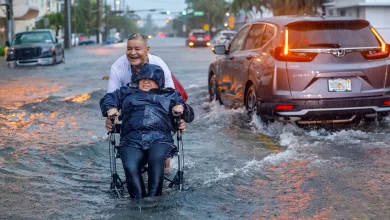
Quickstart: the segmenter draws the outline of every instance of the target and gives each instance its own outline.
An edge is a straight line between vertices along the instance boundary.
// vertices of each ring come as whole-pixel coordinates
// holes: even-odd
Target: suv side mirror
[[[213,51],[215,54],[220,55],[226,54],[226,49],[225,45],[216,45],[215,47],[214,45]]]
[[[10,47],[11,46],[9,41],[6,41],[5,43],[7,47]]]

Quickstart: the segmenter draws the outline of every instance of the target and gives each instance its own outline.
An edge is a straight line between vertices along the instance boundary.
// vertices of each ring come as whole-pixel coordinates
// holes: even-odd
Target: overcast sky
[[[186,7],[185,0],[121,0],[119,1],[124,1],[125,4],[130,7],[130,10],[134,10],[155,9],[161,9],[168,10],[172,12],[182,12]],[[158,12],[137,12],[138,15],[145,19],[148,13],[152,13],[152,17],[155,24],[161,27],[161,26],[165,26],[165,20],[170,16],[166,15],[163,15]],[[114,8],[114,4],[115,0],[107,0],[107,4],[111,4],[112,8]],[[176,15],[172,14],[171,16],[173,17]]]

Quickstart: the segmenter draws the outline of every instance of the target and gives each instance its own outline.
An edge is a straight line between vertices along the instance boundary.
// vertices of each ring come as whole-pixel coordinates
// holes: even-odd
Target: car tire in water
[[[65,61],[65,54],[63,50],[62,52],[62,54],[61,61],[59,62],[64,63]]]
[[[53,61],[52,65],[56,65],[57,64],[57,60],[56,55],[53,55]]]
[[[251,85],[248,90],[245,97],[245,105],[249,116],[251,116],[257,113],[257,96],[256,92],[255,87],[254,85]]]
[[[247,110],[248,116],[252,117],[253,115],[258,114],[263,123],[267,124],[273,120],[268,119],[265,115],[258,111],[258,101],[255,85],[251,85],[248,90],[245,97],[245,106]]]
[[[212,75],[209,80],[209,89],[208,87],[210,101],[216,100],[217,102],[218,100],[221,105],[222,103],[222,101],[221,101],[219,92],[217,84],[217,80],[215,75]]]

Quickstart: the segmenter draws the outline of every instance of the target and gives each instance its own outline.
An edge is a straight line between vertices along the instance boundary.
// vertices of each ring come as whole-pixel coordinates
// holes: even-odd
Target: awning
[[[37,17],[39,13],[39,9],[35,7],[31,6],[23,5],[14,5],[13,8],[14,20],[28,20],[33,19]],[[2,9],[0,9],[0,18],[6,18],[5,10],[5,6],[2,6]]]

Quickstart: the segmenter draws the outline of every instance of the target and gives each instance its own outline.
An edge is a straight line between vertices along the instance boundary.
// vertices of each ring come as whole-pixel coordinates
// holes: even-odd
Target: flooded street
[[[184,191],[164,187],[163,196],[136,202],[124,198],[118,199],[110,189],[110,166],[107,133],[104,127],[105,119],[101,115],[98,103],[106,92],[107,82],[103,77],[108,76],[111,64],[125,52],[125,44],[79,47],[66,52],[66,62],[55,66],[43,66],[9,69],[0,60],[0,219],[390,219],[390,118],[377,122],[363,122],[351,128],[335,130],[301,128],[294,125],[277,122],[264,126],[258,117],[249,118],[244,109],[227,109],[215,102],[209,102],[207,84],[208,66],[215,58],[210,48],[186,48],[185,39],[169,38],[155,38],[150,40],[151,53],[161,57],[187,90],[189,97],[188,103],[194,108],[196,117],[183,136],[185,159],[185,178]],[[172,162],[174,167],[176,161],[175,157]]]

